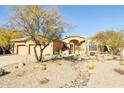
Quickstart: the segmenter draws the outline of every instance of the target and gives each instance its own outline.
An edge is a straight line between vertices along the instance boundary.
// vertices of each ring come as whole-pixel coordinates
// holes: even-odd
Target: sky
[[[96,32],[109,30],[113,29],[115,30],[119,30],[124,29],[124,6],[97,6],[99,5],[95,6],[96,5],[88,6],[84,5],[80,6],[76,5],[71,6],[70,5],[66,6],[59,6],[59,11],[62,16],[62,18],[72,27],[64,34],[68,36],[71,35],[87,36],[91,36],[95,34]],[[0,9],[0,26],[2,26],[4,24],[9,21],[10,17],[12,14],[11,7],[13,6],[2,6],[1,4]]]

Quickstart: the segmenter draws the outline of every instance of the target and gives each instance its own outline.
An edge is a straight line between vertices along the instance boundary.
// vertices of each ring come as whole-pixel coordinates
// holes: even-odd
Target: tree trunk
[[[39,62],[43,62],[43,48],[42,50],[41,45],[36,45],[35,45],[34,49],[35,57],[38,63]],[[36,48],[37,48],[37,46],[41,47],[40,48],[40,56],[38,56]]]
[[[46,47],[50,44],[50,42],[45,45],[42,46],[44,46],[42,49],[41,44],[37,44],[37,42],[34,48],[35,57],[38,62],[43,62],[43,52]],[[38,45],[40,48],[40,56],[38,56],[36,48]]]
[[[3,53],[4,56],[5,54],[5,49],[2,47],[1,46]]]
[[[40,62],[39,59],[36,48],[37,48],[38,45],[36,44],[34,48],[35,57],[38,62]]]
[[[40,60],[39,58],[40,62],[44,63],[43,62],[43,49],[40,48]]]

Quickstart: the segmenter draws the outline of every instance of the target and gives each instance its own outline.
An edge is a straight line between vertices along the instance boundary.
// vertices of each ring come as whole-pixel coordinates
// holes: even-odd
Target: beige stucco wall
[[[84,43],[82,43],[80,47],[80,51],[79,52],[81,56],[87,55],[86,54],[86,42]]]
[[[69,44],[71,44],[70,41],[73,40],[78,40],[78,42],[86,41],[85,40],[85,38],[77,36],[72,36],[68,37],[62,40],[66,43],[67,43],[67,46],[70,47]],[[85,55],[86,49],[86,43],[85,42],[83,43],[79,46],[79,50],[75,50],[75,53],[73,53],[78,55],[79,54],[81,56]],[[67,50],[62,53],[65,55],[69,55],[69,50]]]
[[[53,55],[53,42],[49,44],[44,50],[43,55]]]
[[[25,45],[25,49],[21,49],[21,52],[24,52],[24,54],[29,54],[29,46],[30,48],[30,54],[33,55],[34,55],[34,45],[35,43],[31,40],[25,42],[24,41],[20,42],[15,42],[14,49],[14,54],[17,54],[17,49],[18,47],[17,46]],[[43,55],[49,55],[47,54],[52,55],[53,53],[53,43],[49,43],[51,44],[47,46],[44,50]],[[35,48],[37,49],[37,54],[40,55],[40,48],[39,47]],[[24,48],[24,47],[23,46],[23,48]]]

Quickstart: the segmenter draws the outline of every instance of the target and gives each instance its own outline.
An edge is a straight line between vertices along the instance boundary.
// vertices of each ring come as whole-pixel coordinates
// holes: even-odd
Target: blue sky
[[[68,35],[72,35],[89,36],[94,35],[96,32],[108,30],[113,29],[117,30],[124,29],[124,6],[86,6],[82,5],[84,6],[79,6],[73,5],[75,6],[61,6],[59,7],[59,11],[62,15],[63,19],[68,22],[71,26],[71,29],[65,34]],[[0,6],[0,26],[7,22],[12,14],[11,11],[11,6]]]

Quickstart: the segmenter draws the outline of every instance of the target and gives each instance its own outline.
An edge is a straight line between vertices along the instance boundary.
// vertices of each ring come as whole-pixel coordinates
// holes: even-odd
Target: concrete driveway
[[[15,63],[25,62],[30,60],[34,60],[34,57],[33,56],[23,55],[6,55],[4,56],[0,56],[0,67],[2,67]]]

